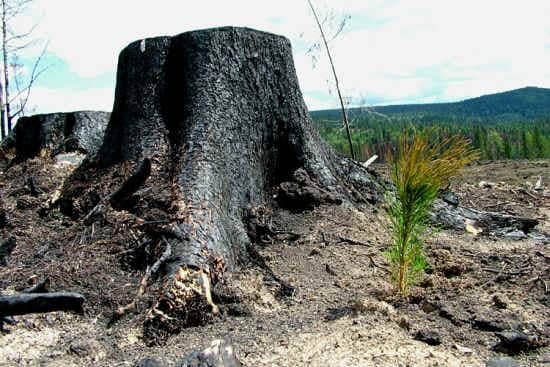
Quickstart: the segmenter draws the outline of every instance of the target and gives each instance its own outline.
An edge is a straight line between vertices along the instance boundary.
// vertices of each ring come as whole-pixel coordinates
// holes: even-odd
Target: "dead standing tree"
[[[333,76],[335,85],[336,88],[341,109],[343,124],[346,131],[351,158],[355,160],[356,158],[354,150],[348,119],[348,117],[343,97],[341,91],[338,77],[330,49],[329,42],[326,37],[323,27],[322,23],[319,18],[314,6],[311,0],[307,1],[312,12],[320,33],[327,55]],[[346,16],[341,23],[338,29],[332,38],[335,39],[340,33],[343,29],[348,18]]]
[[[27,10],[34,0],[0,0],[0,17],[1,49],[2,57],[0,61],[2,66],[2,74],[0,80],[0,105],[1,109],[0,122],[0,140],[4,139],[12,131],[15,120],[26,113],[31,90],[35,82],[46,69],[42,64],[47,48],[47,43],[43,45],[40,53],[34,60],[29,70],[25,71],[19,60],[19,55],[22,51],[34,47],[39,41],[32,36],[37,24],[35,24],[28,29],[22,30],[15,26],[15,23]]]
[[[123,162],[151,162],[151,175],[147,184],[172,188],[172,212],[161,242],[171,247],[171,256],[165,261],[162,291],[146,322],[147,331],[163,330],[176,331],[185,326],[202,324],[216,309],[210,299],[210,288],[224,269],[230,271],[246,260],[251,242],[247,233],[246,208],[271,204],[275,186],[280,188],[280,197],[285,197],[287,203],[295,199],[307,206],[307,200],[337,202],[353,198],[375,201],[380,188],[363,168],[348,160],[337,156],[319,137],[311,122],[299,88],[292,57],[290,42],[284,37],[244,28],[225,27],[184,33],[177,36],[147,39],[130,44],[120,55],[114,108],[96,164],[106,169]],[[64,201],[79,200],[71,187],[93,164],[82,167],[65,189]]]

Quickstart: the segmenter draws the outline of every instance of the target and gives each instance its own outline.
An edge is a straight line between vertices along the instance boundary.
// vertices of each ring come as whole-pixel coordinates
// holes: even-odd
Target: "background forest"
[[[474,147],[480,150],[481,159],[491,160],[504,159],[529,159],[550,157],[550,89],[528,87],[507,92],[484,96],[454,103],[383,106],[370,108],[353,108],[348,111],[351,127],[351,133],[355,151],[358,159],[365,160],[374,154],[378,154],[382,160],[386,160],[390,152],[394,150],[400,134],[403,130],[413,128],[421,130],[438,126],[439,139],[449,135],[459,134],[470,139]],[[312,117],[326,141],[342,153],[350,154],[346,136],[340,120],[340,110],[311,111]]]

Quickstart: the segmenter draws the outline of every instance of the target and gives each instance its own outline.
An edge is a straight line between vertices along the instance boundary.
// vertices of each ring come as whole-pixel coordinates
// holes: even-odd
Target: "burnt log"
[[[146,321],[146,336],[163,336],[163,331],[176,332],[183,327],[200,325],[211,319],[217,308],[212,301],[210,290],[223,271],[231,271],[248,260],[252,244],[247,234],[247,214],[249,208],[274,205],[273,194],[281,183],[295,181],[297,176],[307,178],[307,184],[318,192],[299,196],[304,182],[298,182],[297,197],[301,200],[308,195],[320,202],[348,203],[362,197],[374,202],[382,190],[377,180],[370,175],[365,168],[335,154],[320,138],[310,119],[297,81],[289,39],[280,36],[245,28],[224,27],[184,33],[176,36],[146,39],[132,43],[122,51],[119,58],[114,108],[106,130],[104,142],[95,161],[80,167],[64,191],[65,200],[75,200],[76,191],[78,177],[99,176],[95,170],[109,168],[129,161],[134,163],[150,159],[152,171],[147,185],[170,188],[172,204],[168,227],[177,235],[167,237],[173,254],[165,263],[162,290]]]
[[[43,313],[59,311],[69,311],[81,314],[83,313],[83,304],[85,299],[81,294],[66,292],[54,292],[50,293],[22,293],[11,295],[0,296],[0,317],[22,315],[34,313]]]
[[[477,209],[454,205],[439,199],[434,204],[432,219],[434,222],[447,228],[457,229],[462,231],[466,229],[466,225],[469,224],[475,227],[482,229],[484,234],[492,233],[502,235],[517,230],[527,233],[531,232],[539,222],[538,220],[529,218],[493,212],[482,211]]]
[[[22,117],[18,122],[14,130],[16,157],[18,161],[34,157],[39,154],[41,150],[46,149],[53,154],[72,152],[79,152],[92,155],[96,154],[103,141],[104,132],[109,120],[110,113],[98,111],[76,111],[78,112],[44,114]]]

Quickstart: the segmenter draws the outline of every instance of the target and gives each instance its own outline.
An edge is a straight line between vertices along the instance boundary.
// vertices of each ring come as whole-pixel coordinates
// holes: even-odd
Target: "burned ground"
[[[47,208],[48,203],[75,165],[39,157],[7,169],[0,177],[0,187],[9,225],[1,229],[3,239],[14,234],[18,243],[5,267],[0,267],[0,290],[9,293],[45,278],[50,278],[52,290],[78,291],[87,297],[85,316],[60,313],[17,317],[18,324],[5,326],[9,332],[0,336],[1,365],[132,365],[144,357],[153,357],[170,364],[193,350],[204,348],[215,338],[230,336],[242,361],[247,366],[341,365],[414,366],[456,365],[481,366],[489,359],[516,352],[510,349],[493,350],[508,330],[518,330],[530,337],[527,351],[513,357],[524,365],[544,365],[549,359],[548,341],[550,327],[548,323],[549,295],[547,287],[550,280],[548,242],[534,238],[514,239],[441,230],[428,240],[427,252],[431,270],[406,301],[392,296],[383,252],[391,242],[383,205],[360,211],[344,205],[322,205],[312,210],[297,212],[280,209],[262,211],[257,218],[273,230],[258,236],[250,262],[218,283],[212,294],[223,315],[205,326],[189,328],[171,337],[162,346],[148,346],[142,338],[143,313],[130,313],[114,324],[109,323],[116,308],[132,301],[145,270],[163,251],[142,241],[145,232],[160,228],[170,195],[159,188],[144,186],[132,211],[108,209],[92,226],[63,215],[57,207]],[[465,176],[455,181],[451,188],[465,205],[488,209],[493,208],[540,219],[539,229],[547,232],[550,201],[548,191],[537,191],[532,189],[539,176],[548,181],[548,161],[491,162],[469,167]],[[134,167],[128,164],[114,167],[95,183],[91,177],[79,210],[87,212],[129,176]],[[160,285],[155,280],[137,304],[138,311],[149,309]],[[39,190],[33,193],[29,184],[31,176]]]

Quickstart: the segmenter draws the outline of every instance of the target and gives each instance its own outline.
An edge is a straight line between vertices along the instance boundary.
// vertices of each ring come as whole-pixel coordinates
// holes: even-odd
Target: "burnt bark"
[[[97,111],[76,111],[78,112],[44,114],[22,117],[18,122],[14,130],[14,144],[18,161],[31,158],[39,154],[42,149],[47,149],[54,154],[78,151],[87,154],[96,154],[102,143],[105,129],[109,120],[110,113]]]
[[[151,175],[147,184],[168,187],[172,193],[172,212],[167,226],[176,235],[168,237],[173,254],[166,262],[162,292],[152,309],[146,325],[146,334],[155,334],[157,330],[178,331],[181,327],[203,324],[217,311],[210,294],[211,286],[225,270],[231,271],[247,260],[250,241],[246,229],[246,215],[249,208],[273,204],[272,196],[281,184],[284,192],[293,194],[284,197],[283,203],[311,196],[317,205],[325,202],[338,203],[358,200],[375,202],[381,190],[376,180],[363,168],[335,154],[320,138],[310,120],[296,77],[289,40],[283,37],[250,29],[226,27],[184,33],[176,36],[147,39],[132,43],[120,53],[114,107],[96,163],[89,164],[106,168],[127,161],[138,162],[149,158],[151,162]],[[295,188],[282,183],[289,181],[298,183]],[[79,175],[88,168],[81,166]]]

